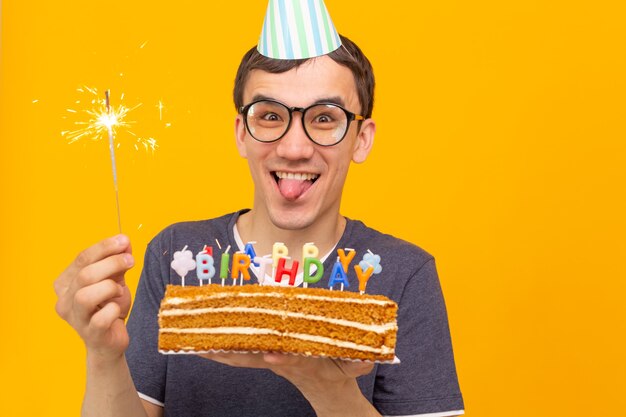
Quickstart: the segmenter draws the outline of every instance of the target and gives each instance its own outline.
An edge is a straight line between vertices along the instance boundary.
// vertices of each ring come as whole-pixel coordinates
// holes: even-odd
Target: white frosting
[[[211,313],[244,313],[267,314],[279,316],[319,321],[335,324],[343,326],[352,327],[367,331],[378,333],[383,333],[390,330],[397,329],[395,322],[387,323],[383,325],[368,324],[346,320],[288,311],[246,307],[221,307],[217,308],[201,308],[185,310],[186,309],[177,309],[163,310],[161,313],[162,316],[172,316],[195,315]]]
[[[177,305],[189,302],[234,297],[268,297],[283,298],[284,294],[276,292],[264,293],[249,293],[241,292],[237,293],[234,292],[230,293],[219,293],[207,295],[188,297],[174,297],[163,300],[165,305]],[[341,302],[359,304],[389,305],[393,303],[392,301],[361,298],[347,298],[320,296],[308,294],[298,294],[294,297],[298,299],[309,300]]]
[[[274,335],[284,337],[288,337],[324,344],[361,351],[384,354],[394,353],[394,349],[384,346],[380,348],[376,348],[369,346],[357,344],[352,342],[333,339],[326,337],[297,333],[282,332],[272,329],[244,327],[219,327],[217,328],[164,328],[160,329],[160,333],[176,333],[199,334],[218,334],[265,335]]]

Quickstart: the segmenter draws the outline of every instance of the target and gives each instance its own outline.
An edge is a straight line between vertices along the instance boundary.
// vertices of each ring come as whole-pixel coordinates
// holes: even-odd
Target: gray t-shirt
[[[164,406],[165,416],[222,416],[245,417],[316,416],[309,403],[293,385],[270,371],[226,366],[194,355],[162,355],[157,348],[158,328],[157,317],[166,284],[181,284],[181,279],[170,266],[174,253],[186,246],[196,255],[206,245],[213,246],[217,269],[219,275],[219,251],[215,243],[217,239],[222,247],[238,248],[232,230],[242,211],[211,220],[175,224],[162,231],[148,245],[143,269],[128,324],[130,343],[126,356],[136,388],[143,398]],[[370,277],[366,293],[385,295],[399,304],[396,354],[401,364],[377,364],[371,373],[357,379],[364,396],[385,416],[405,416],[463,410],[463,401],[458,384],[444,302],[433,257],[414,245],[366,227],[363,223],[348,219],[346,228],[336,248],[351,248],[357,251],[348,275],[350,284],[345,291],[358,291],[358,282],[353,267],[368,250],[381,256],[382,273]],[[324,277],[311,287],[327,287],[335,256],[329,256],[324,263]],[[194,270],[186,276],[185,285],[199,285]]]

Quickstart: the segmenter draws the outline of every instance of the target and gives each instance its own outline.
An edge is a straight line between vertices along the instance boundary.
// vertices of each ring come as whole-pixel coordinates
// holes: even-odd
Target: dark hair
[[[375,83],[373,69],[370,62],[357,45],[346,37],[340,35],[342,46],[327,55],[339,64],[348,67],[353,74],[358,94],[362,115],[367,118],[371,118],[374,102],[374,91]],[[234,103],[238,111],[243,105],[243,93],[250,71],[257,69],[271,73],[282,73],[298,67],[313,58],[292,60],[274,59],[266,57],[260,54],[255,46],[244,55],[238,69],[233,93]]]

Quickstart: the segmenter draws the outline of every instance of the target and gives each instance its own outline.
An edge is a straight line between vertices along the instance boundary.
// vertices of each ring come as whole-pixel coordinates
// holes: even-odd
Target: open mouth
[[[290,201],[294,201],[301,197],[317,180],[319,178],[319,174],[308,173],[304,172],[295,172],[273,171],[272,174],[278,186],[279,191],[284,198]]]

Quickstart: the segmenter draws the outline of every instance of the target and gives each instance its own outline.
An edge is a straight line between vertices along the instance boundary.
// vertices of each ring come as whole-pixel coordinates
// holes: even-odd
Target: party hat
[[[341,41],[333,24],[323,0],[270,0],[268,6],[258,46],[258,52],[267,57],[277,59],[305,59],[327,54],[340,47]]]

